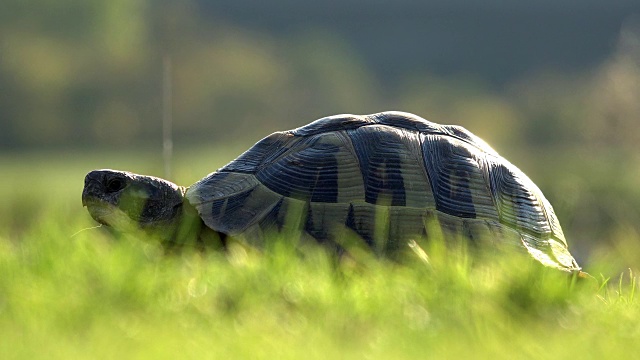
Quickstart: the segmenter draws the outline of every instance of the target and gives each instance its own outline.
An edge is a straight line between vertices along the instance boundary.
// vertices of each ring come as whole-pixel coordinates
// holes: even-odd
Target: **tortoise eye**
[[[109,192],[116,192],[124,188],[126,184],[124,180],[120,178],[112,178],[106,181],[106,190]]]

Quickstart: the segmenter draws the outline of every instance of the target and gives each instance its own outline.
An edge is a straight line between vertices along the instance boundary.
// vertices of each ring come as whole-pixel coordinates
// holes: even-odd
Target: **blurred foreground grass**
[[[156,245],[133,238],[112,236],[103,228],[78,231],[95,225],[79,203],[84,173],[96,166],[94,153],[52,159],[41,156],[2,159],[3,180],[0,230],[0,358],[91,358],[394,358],[632,358],[640,352],[640,312],[634,273],[593,274],[600,280],[572,283],[565,274],[539,267],[515,257],[473,258],[464,250],[439,251],[436,245],[425,249],[430,256],[430,265],[413,257],[400,264],[365,257],[356,263],[338,265],[320,249],[309,248],[295,255],[285,244],[260,255],[237,247],[227,255],[186,252],[180,255],[164,256]],[[223,155],[209,161],[186,161],[196,154],[186,154],[176,169],[176,179],[186,185],[229,160]],[[162,174],[150,154],[136,154],[135,160],[113,154],[96,167],[130,168],[142,172]]]

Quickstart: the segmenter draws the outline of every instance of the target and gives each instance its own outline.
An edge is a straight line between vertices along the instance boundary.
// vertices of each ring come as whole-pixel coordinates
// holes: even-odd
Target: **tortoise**
[[[142,229],[159,237],[167,244],[193,239],[202,243],[215,239],[222,247],[228,238],[241,238],[249,244],[264,244],[269,233],[295,229],[319,242],[338,247],[345,234],[353,234],[370,248],[382,253],[392,253],[414,238],[428,239],[436,234],[457,235],[473,241],[513,244],[544,265],[568,272],[578,272],[580,268],[568,249],[566,240],[553,208],[536,185],[520,170],[502,157],[484,141],[461,126],[436,124],[411,113],[391,111],[364,116],[340,115],[325,117],[293,130],[276,132],[266,137],[228,164],[186,188],[163,179],[114,170],[94,170],[87,174],[82,195],[83,204],[95,220],[118,229]],[[428,224],[439,224],[437,230]]]

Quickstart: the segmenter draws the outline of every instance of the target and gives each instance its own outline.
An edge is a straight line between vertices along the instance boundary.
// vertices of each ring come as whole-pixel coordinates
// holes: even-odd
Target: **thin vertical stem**
[[[173,152],[172,127],[172,66],[171,57],[165,54],[163,57],[163,114],[162,118],[163,124],[163,152],[164,172],[164,176],[167,180],[171,180],[171,164]]]

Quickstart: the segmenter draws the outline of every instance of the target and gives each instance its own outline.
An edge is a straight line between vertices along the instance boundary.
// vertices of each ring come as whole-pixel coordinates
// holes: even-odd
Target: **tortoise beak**
[[[101,198],[104,191],[102,183],[103,177],[101,173],[97,171],[92,171],[87,174],[85,178],[83,191],[82,194],[82,204],[84,208],[89,205],[100,201]]]
[[[82,205],[87,208],[92,218],[99,223],[104,225],[108,225],[103,218],[111,213],[112,209],[109,207],[109,203],[105,197],[104,177],[104,173],[96,170],[97,171],[92,171],[85,176],[84,187],[82,193]]]

